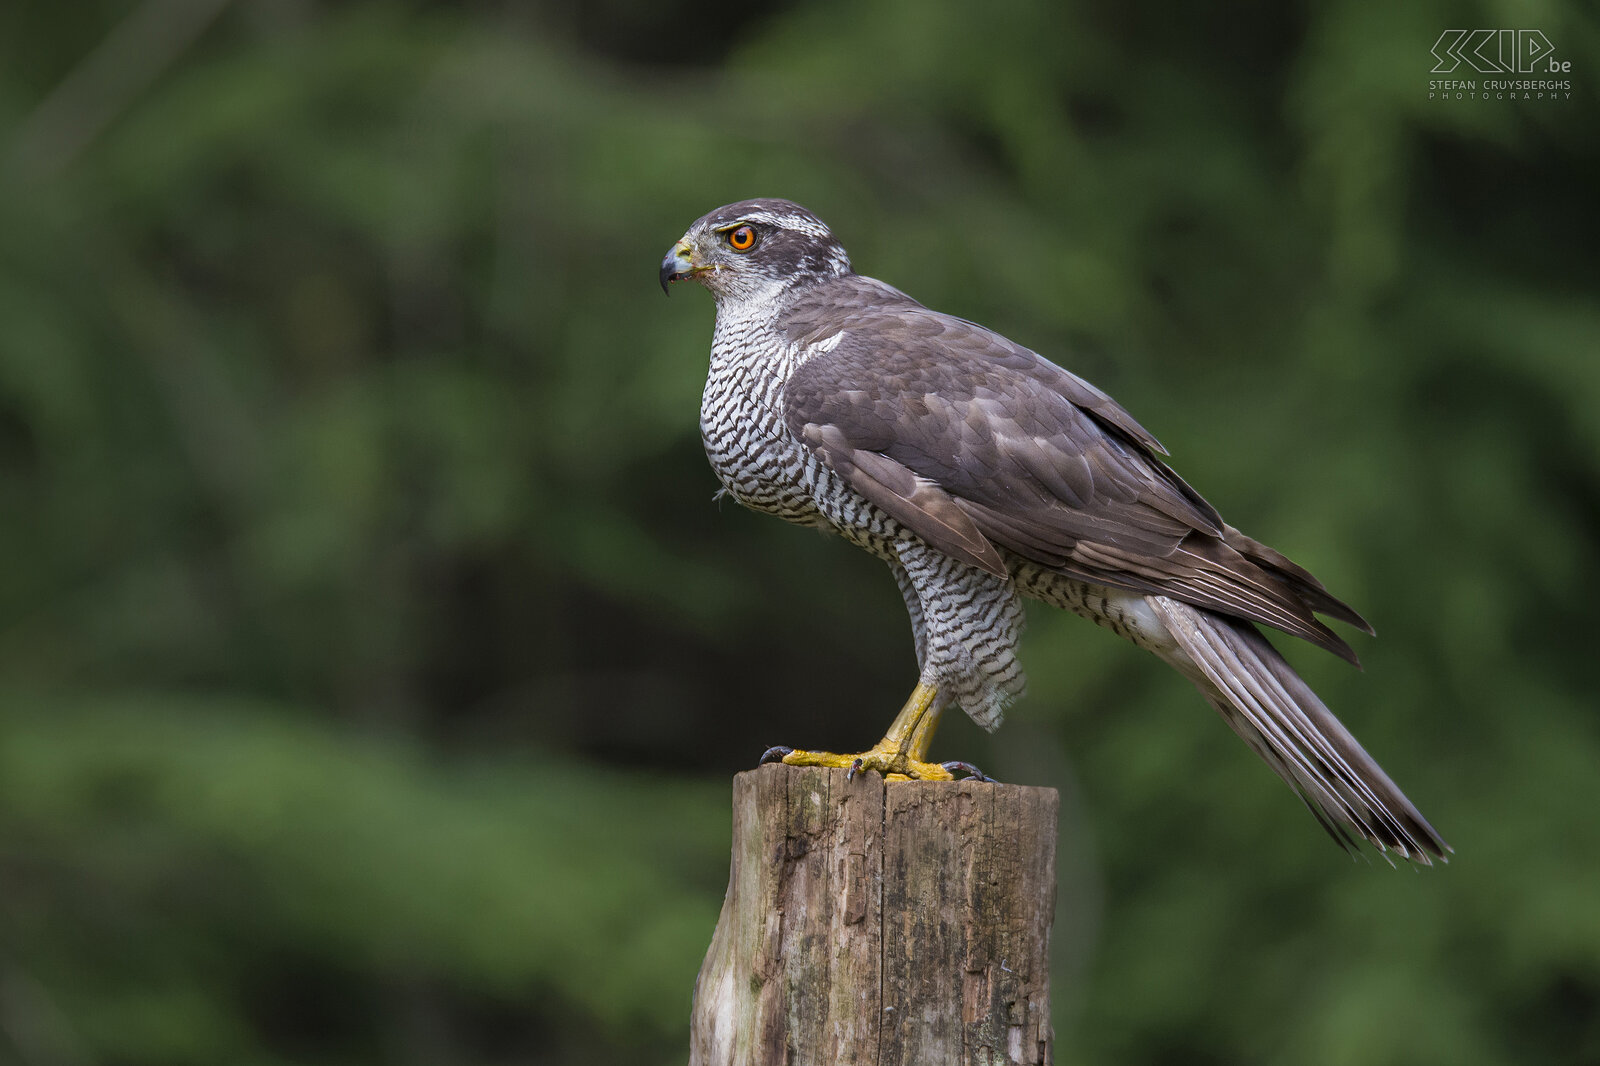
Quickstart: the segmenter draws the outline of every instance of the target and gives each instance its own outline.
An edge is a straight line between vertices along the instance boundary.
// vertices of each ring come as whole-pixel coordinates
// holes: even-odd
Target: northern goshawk
[[[785,199],[755,199],[718,208],[695,222],[660,264],[660,281],[698,280],[716,297],[716,322],[700,420],[705,450],[727,493],[753,509],[838,534],[888,563],[910,613],[921,677],[884,738],[869,751],[851,754],[773,749],[788,764],[870,768],[892,778],[948,779],[961,764],[930,764],[926,753],[942,709],[953,699],[983,728],[994,730],[1025,681],[1016,655],[1025,596],[1071,610],[1160,657],[1195,684],[1235,732],[1294,789],[1333,838],[1349,848],[1357,835],[1421,864],[1444,857],[1449,846],[1254,626],[1262,622],[1356,662],[1352,648],[1317,617],[1320,613],[1371,632],[1370,626],[1307,571],[1232,527],[1161,459],[1162,445],[1107,394],[1041,356],[981,326],[925,307],[884,282],[853,273],[844,248],[815,214]]]

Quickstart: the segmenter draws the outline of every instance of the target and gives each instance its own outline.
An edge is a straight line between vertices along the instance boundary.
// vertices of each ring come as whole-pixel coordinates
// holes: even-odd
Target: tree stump
[[[694,993],[690,1066],[989,1066],[1051,1063],[1048,948],[1054,901],[1058,795],[1053,789],[975,782],[888,782],[869,772],[849,781],[844,770],[768,765],[735,777],[732,857],[728,894]]]

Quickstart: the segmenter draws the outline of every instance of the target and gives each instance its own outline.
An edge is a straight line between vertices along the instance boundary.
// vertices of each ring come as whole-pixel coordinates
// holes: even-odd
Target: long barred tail
[[[1164,597],[1151,596],[1146,599],[1190,661],[1174,663],[1192,679],[1233,730],[1300,795],[1318,821],[1343,847],[1354,849],[1356,835],[1423,866],[1446,860],[1451,849],[1394,783],[1254,626]]]

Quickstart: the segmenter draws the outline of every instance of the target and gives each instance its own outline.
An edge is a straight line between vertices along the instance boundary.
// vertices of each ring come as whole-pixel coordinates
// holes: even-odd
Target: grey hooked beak
[[[661,263],[659,276],[663,292],[669,294],[669,283],[691,277],[697,272],[692,260],[692,248],[688,242],[681,240],[666,256]]]

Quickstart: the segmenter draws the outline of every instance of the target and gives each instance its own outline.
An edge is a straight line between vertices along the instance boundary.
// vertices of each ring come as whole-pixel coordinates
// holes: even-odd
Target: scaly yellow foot
[[[979,780],[990,780],[972,765],[963,762],[931,763],[924,760],[941,712],[935,701],[937,690],[934,686],[919,683],[883,738],[868,751],[848,754],[797,750],[782,746],[769,749],[762,757],[761,763],[780,761],[789,765],[849,768],[851,777],[864,770],[875,770],[891,781],[920,780],[954,780],[954,771],[962,771]]]
[[[851,778],[857,773],[869,770],[877,771],[889,780],[954,780],[954,774],[942,765],[908,758],[904,753],[886,749],[879,745],[865,752],[844,754],[820,751],[795,750],[780,746],[770,749],[763,756],[762,763],[780,761],[788,765],[849,768]]]

